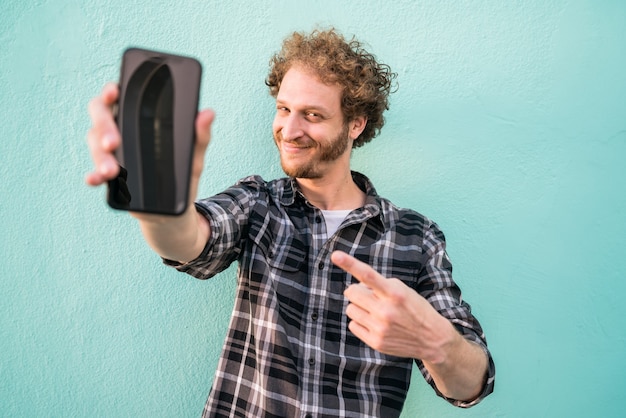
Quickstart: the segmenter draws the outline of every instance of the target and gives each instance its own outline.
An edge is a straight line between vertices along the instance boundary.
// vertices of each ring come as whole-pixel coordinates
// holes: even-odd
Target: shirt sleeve
[[[495,381],[495,365],[491,354],[487,346],[487,341],[479,321],[472,313],[470,305],[462,299],[461,290],[452,278],[452,265],[446,252],[446,246],[444,234],[434,222],[427,227],[424,237],[424,248],[425,261],[418,278],[418,291],[439,313],[450,321],[464,338],[480,346],[488,357],[488,367],[482,391],[478,397],[471,401],[463,401],[447,398],[438,390],[430,374],[421,361],[415,360],[421,373],[437,394],[456,406],[466,408],[477,404],[488,395],[493,392]]]
[[[208,279],[224,270],[239,257],[242,249],[242,242],[246,235],[248,220],[258,198],[260,191],[265,183],[259,176],[253,176],[241,180],[235,185],[221,193],[209,198],[199,200],[195,204],[197,211],[209,221],[211,234],[201,254],[194,260],[185,263],[181,263],[171,260],[163,259],[164,264],[199,279]]]

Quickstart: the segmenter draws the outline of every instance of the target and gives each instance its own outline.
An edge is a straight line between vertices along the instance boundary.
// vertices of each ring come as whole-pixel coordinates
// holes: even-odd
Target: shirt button
[[[316,321],[318,318],[318,314],[317,312],[313,312],[311,315],[311,319],[314,321]]]
[[[315,363],[315,359],[313,358],[309,358],[308,362],[312,367]]]
[[[324,263],[322,262],[320,262],[318,266],[319,271],[320,270],[323,270],[324,268]]]
[[[322,219],[320,216],[316,216],[315,218],[315,222],[317,223],[321,223]]]
[[[308,413],[305,415],[305,418],[313,418],[312,414]]]

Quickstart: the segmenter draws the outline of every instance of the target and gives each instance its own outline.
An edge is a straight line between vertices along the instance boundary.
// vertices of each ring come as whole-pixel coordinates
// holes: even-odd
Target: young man
[[[408,390],[413,360],[437,393],[459,407],[470,407],[493,391],[495,369],[481,328],[452,278],[443,235],[434,222],[411,210],[401,209],[380,197],[366,177],[350,170],[350,150],[371,140],[380,131],[394,74],[353,40],[349,42],[333,30],[291,35],[274,59],[266,82],[277,102],[273,131],[282,166],[288,177],[268,182],[255,175],[244,179],[224,192],[195,203],[182,216],[170,217],[135,213],[148,244],[170,265],[201,279],[211,278],[235,261],[239,262],[236,306],[214,381],[203,416],[334,417],[399,417]],[[96,169],[85,178],[89,185],[99,185],[116,176],[118,168],[112,153],[121,140],[109,109],[117,99],[117,87],[109,85],[89,104],[93,127],[87,135]],[[197,138],[190,195],[195,198],[214,113],[207,109],[199,113],[196,123]]]

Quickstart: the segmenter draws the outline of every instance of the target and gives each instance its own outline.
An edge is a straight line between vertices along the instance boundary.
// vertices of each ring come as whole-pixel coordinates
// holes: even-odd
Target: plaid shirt
[[[441,396],[421,361],[382,354],[370,348],[351,333],[347,327],[345,288],[357,280],[329,262],[333,250],[342,250],[369,264],[384,276],[397,278],[422,295],[444,316],[450,320],[464,337],[479,344],[489,354],[480,324],[471,313],[451,275],[452,266],[445,252],[444,235],[432,221],[413,211],[399,208],[377,195],[369,180],[359,173],[353,173],[354,180],[367,195],[365,206],[351,212],[334,235],[327,236],[322,212],[307,202],[299,190],[295,180],[286,178],[267,182],[257,176],[248,177],[219,195],[196,202],[197,209],[211,222],[211,237],[199,258],[182,266],[170,261],[165,262],[200,279],[207,279],[224,270],[235,260],[239,262],[237,295],[230,326],[203,417],[396,417],[400,415],[408,390],[414,360],[424,377]],[[489,355],[489,370],[482,393],[477,400],[468,403],[447,399],[458,407],[469,407],[493,391],[495,367]]]

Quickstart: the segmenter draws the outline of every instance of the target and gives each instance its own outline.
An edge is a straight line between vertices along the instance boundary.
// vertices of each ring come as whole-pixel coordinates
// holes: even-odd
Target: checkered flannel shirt
[[[182,265],[166,260],[168,264],[199,279],[207,279],[224,270],[235,260],[239,263],[236,301],[224,347],[202,417],[396,417],[400,415],[409,387],[413,361],[417,364],[426,381],[441,395],[421,361],[382,354],[368,347],[349,331],[344,289],[357,280],[329,262],[333,250],[342,250],[369,264],[384,276],[398,278],[428,300],[442,315],[450,320],[464,337],[480,345],[489,356],[489,368],[481,395],[473,402],[449,401],[459,407],[470,407],[493,391],[495,370],[480,324],[471,313],[451,275],[452,267],[445,250],[445,238],[435,223],[413,211],[399,208],[377,195],[369,179],[353,171],[353,179],[367,195],[365,206],[351,212],[334,235],[327,237],[322,211],[307,202],[293,179],[286,178],[267,182],[257,176],[247,177],[222,193],[196,203],[197,210],[211,222],[211,236],[202,253],[196,260]]]

